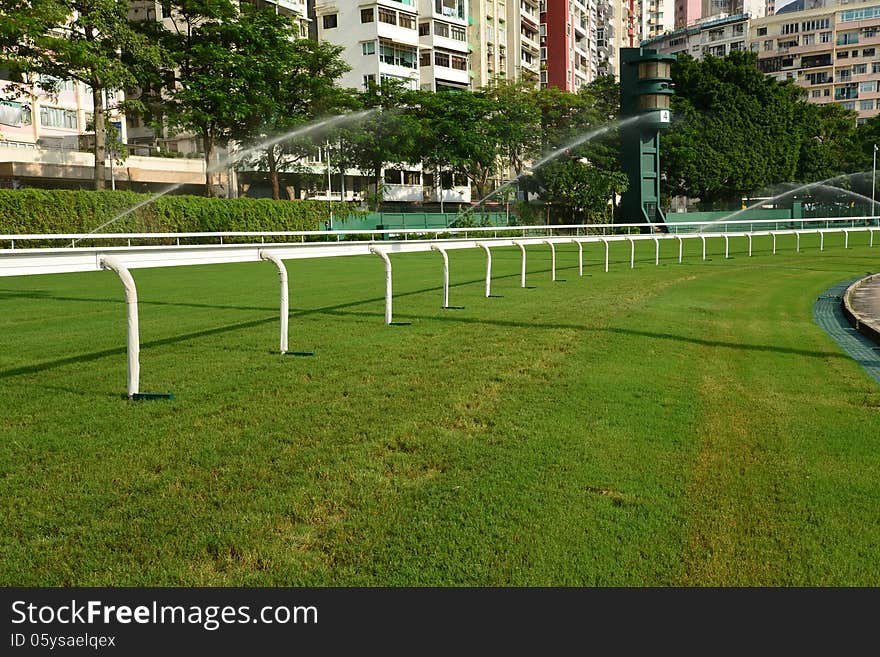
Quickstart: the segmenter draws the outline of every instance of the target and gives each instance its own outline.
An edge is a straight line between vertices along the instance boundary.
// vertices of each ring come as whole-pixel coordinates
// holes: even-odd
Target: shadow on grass
[[[467,318],[449,315],[429,316],[403,315],[408,320],[449,321],[471,324],[491,325],[510,328],[535,328],[555,330],[573,330],[585,332],[603,332],[665,340],[671,340],[707,346],[764,352],[784,353],[817,358],[849,358],[840,353],[804,350],[770,345],[753,345],[720,341],[620,328],[598,328],[581,325],[556,323],[548,324],[517,322],[501,320]],[[91,362],[102,358],[126,353],[127,347],[121,346],[113,348],[0,371],[0,379],[39,372],[76,363]],[[278,315],[267,318],[240,322],[142,343],[141,349],[175,344],[198,338],[250,328],[278,321]],[[360,305],[384,301],[384,295],[335,305],[293,311],[296,317],[316,315],[383,317],[383,313],[346,310]],[[42,290],[25,292],[0,289],[0,298],[27,298],[46,300],[124,304],[126,300],[120,299],[56,296]],[[264,306],[235,306],[214,304],[150,301],[139,301],[140,305],[170,306],[209,309],[271,312],[278,309]],[[396,294],[394,298],[399,298],[443,290],[441,285]],[[483,283],[485,279],[479,278],[449,285],[454,288]],[[519,278],[520,272],[493,276],[493,280]],[[552,270],[548,268],[529,272],[533,274],[548,273]],[[784,267],[796,269],[816,270],[812,267]],[[406,325],[412,322],[393,322],[397,325]],[[573,266],[556,268],[573,270]],[[497,298],[502,295],[490,295]]]
[[[819,358],[847,358],[843,354],[827,351],[815,351],[768,345],[760,345],[729,342],[623,328],[609,328],[593,327],[574,324],[554,323],[518,322],[505,320],[466,318],[448,315],[434,316],[423,316],[408,314],[401,314],[407,319],[428,321],[432,320],[457,322],[464,324],[473,324],[497,326],[505,328],[533,328],[553,330],[573,330],[588,333],[608,333],[690,343],[702,346],[718,347],[761,352],[773,352]],[[337,316],[356,316],[383,317],[382,313],[335,310],[324,310],[325,314]]]

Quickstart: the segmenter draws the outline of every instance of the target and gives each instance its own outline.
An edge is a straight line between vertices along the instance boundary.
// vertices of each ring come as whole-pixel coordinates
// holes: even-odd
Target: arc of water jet
[[[473,207],[466,210],[458,216],[456,220],[463,218],[474,212],[487,201],[500,192],[516,184],[524,178],[532,174],[538,169],[559,156],[613,129],[619,128],[639,121],[646,118],[642,115],[633,117],[607,124],[583,135],[542,157],[526,171],[500,186],[478,201]]]
[[[870,171],[863,171],[854,173],[837,175],[818,182],[803,184],[796,188],[759,201],[751,205],[719,218],[710,223],[715,223],[715,224],[733,220],[737,216],[748,211],[770,202],[778,200],[807,189],[845,178],[870,174]],[[704,225],[700,227],[698,232],[702,232],[707,227]]]
[[[206,173],[213,173],[234,163],[246,155],[301,135],[321,129],[338,123],[360,119],[376,111],[376,108],[353,113],[335,116],[310,124],[303,126],[279,136],[272,138],[243,151],[238,152],[233,156],[220,161],[215,165],[206,168]],[[87,236],[93,234],[133,212],[151,203],[161,197],[181,187],[184,183],[174,183],[157,193],[140,202],[86,233]],[[83,238],[78,238],[71,241],[72,247]]]

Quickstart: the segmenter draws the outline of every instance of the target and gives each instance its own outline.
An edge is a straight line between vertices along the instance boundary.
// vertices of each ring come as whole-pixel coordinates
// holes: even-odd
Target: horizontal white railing
[[[753,239],[760,236],[772,238],[772,253],[777,253],[777,238],[784,235],[795,236],[795,250],[800,251],[802,234],[819,234],[819,250],[824,250],[826,234],[843,234],[845,248],[849,248],[849,235],[853,232],[868,233],[870,247],[880,227],[871,225],[845,226],[840,221],[853,222],[854,218],[831,218],[819,220],[794,220],[801,227],[772,230],[721,232],[644,232],[646,224],[546,226],[499,228],[490,227],[428,230],[410,229],[405,239],[317,241],[306,241],[304,237],[337,236],[336,232],[132,234],[74,235],[0,235],[0,241],[47,240],[140,240],[162,238],[176,239],[173,245],[105,246],[0,249],[0,277],[110,270],[116,273],[125,287],[128,315],[128,398],[151,397],[139,392],[139,344],[137,290],[129,269],[269,261],[275,265],[279,272],[281,321],[280,351],[288,354],[288,280],[284,260],[376,254],[384,261],[386,282],[385,323],[392,324],[392,263],[390,258],[392,254],[439,251],[443,258],[443,307],[447,309],[449,296],[448,250],[480,248],[486,255],[486,297],[491,296],[492,266],[491,248],[518,246],[522,257],[521,286],[526,287],[526,246],[548,246],[551,254],[551,280],[556,280],[556,245],[573,244],[577,246],[579,275],[583,276],[583,245],[600,242],[604,247],[604,270],[608,272],[610,243],[627,241],[630,246],[630,267],[635,268],[635,242],[654,241],[656,266],[660,264],[661,242],[677,243],[678,263],[682,263],[684,240],[700,239],[703,260],[707,259],[707,244],[710,239],[724,239],[724,257],[729,257],[730,241],[735,238],[748,238],[748,256],[752,255]],[[200,237],[261,237],[261,243],[183,245],[176,243],[179,238]],[[342,234],[361,236],[374,233],[399,236],[404,230],[348,231]],[[792,220],[762,221],[735,222],[741,224],[792,224]],[[435,239],[407,239],[413,233],[435,235]],[[693,222],[697,227],[718,226],[717,222]],[[837,224],[832,227],[808,226],[818,221]],[[277,239],[300,236],[300,241]],[[267,236],[277,241],[265,242]],[[639,229],[637,234],[626,229]]]
[[[174,240],[177,246],[181,240],[199,240],[205,243],[224,244],[231,240],[241,241],[246,239],[263,244],[268,240],[275,243],[282,242],[346,241],[368,238],[385,240],[392,238],[407,240],[431,235],[438,239],[477,236],[481,238],[498,235],[527,237],[531,235],[554,236],[609,235],[647,232],[668,234],[691,233],[695,229],[701,232],[712,233],[730,232],[710,229],[737,227],[743,232],[753,232],[756,225],[760,231],[829,228],[848,226],[854,228],[880,224],[880,216],[868,217],[837,217],[794,219],[754,219],[699,222],[674,222],[659,224],[634,223],[620,224],[585,224],[510,226],[480,226],[461,228],[409,228],[333,230],[329,231],[249,231],[110,233],[0,234],[0,250],[17,248],[17,242],[70,242],[69,248],[76,247],[78,242],[126,242],[130,247],[135,242],[149,242]]]

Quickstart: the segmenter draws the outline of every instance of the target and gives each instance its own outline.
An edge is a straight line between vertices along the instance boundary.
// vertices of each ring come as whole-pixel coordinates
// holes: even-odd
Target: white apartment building
[[[420,10],[418,27],[419,39],[419,62],[421,89],[428,91],[435,91],[447,89],[468,89],[471,85],[471,74],[469,68],[468,23],[467,4],[466,0],[420,0]]]
[[[344,87],[363,90],[371,83],[379,83],[383,80],[392,79],[400,81],[408,88],[417,89],[421,87],[421,75],[419,69],[419,56],[420,40],[418,28],[419,14],[416,0],[375,0],[358,4],[348,0],[318,0],[315,5],[318,40],[330,42],[344,47],[341,57],[351,66],[351,70],[341,78],[340,83]]]
[[[641,23],[639,19],[640,5],[634,0],[597,0],[598,4],[597,40],[600,58],[600,73],[612,75],[619,80],[620,74],[619,50],[623,48],[638,47],[641,39]]]
[[[674,0],[642,0],[640,20],[641,28],[641,39],[650,39],[661,35],[674,29],[675,8],[674,4]]]

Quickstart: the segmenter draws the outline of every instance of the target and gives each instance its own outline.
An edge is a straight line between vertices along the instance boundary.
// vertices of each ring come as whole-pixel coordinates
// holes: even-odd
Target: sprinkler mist
[[[854,173],[842,174],[819,181],[810,183],[801,184],[794,188],[787,190],[769,198],[762,199],[746,207],[714,220],[710,223],[716,224],[731,221],[737,217],[747,212],[763,205],[770,204],[782,199],[813,188],[826,189],[832,188],[841,192],[845,192],[855,197],[859,197],[871,201],[866,196],[828,184],[841,180],[862,176],[870,175],[872,171],[863,171]],[[698,232],[702,232],[707,226],[701,226]]]
[[[324,129],[340,124],[360,120],[375,112],[375,108],[357,112],[330,117],[300,127],[278,136],[266,140],[248,148],[232,154],[206,169],[206,173],[209,174],[226,168],[245,157],[274,145],[293,139],[306,136]],[[174,183],[113,217],[85,234],[86,236],[94,234],[111,225],[129,214],[182,187],[186,183]],[[72,247],[85,236],[71,241]]]
[[[623,127],[641,120],[643,116],[636,116],[613,122],[579,136],[562,146],[546,154],[525,170],[514,178],[501,185],[456,217],[457,221],[477,211],[483,204],[503,191],[517,185],[523,179],[534,174],[541,167],[563,155],[568,154],[571,150],[615,129]]]

